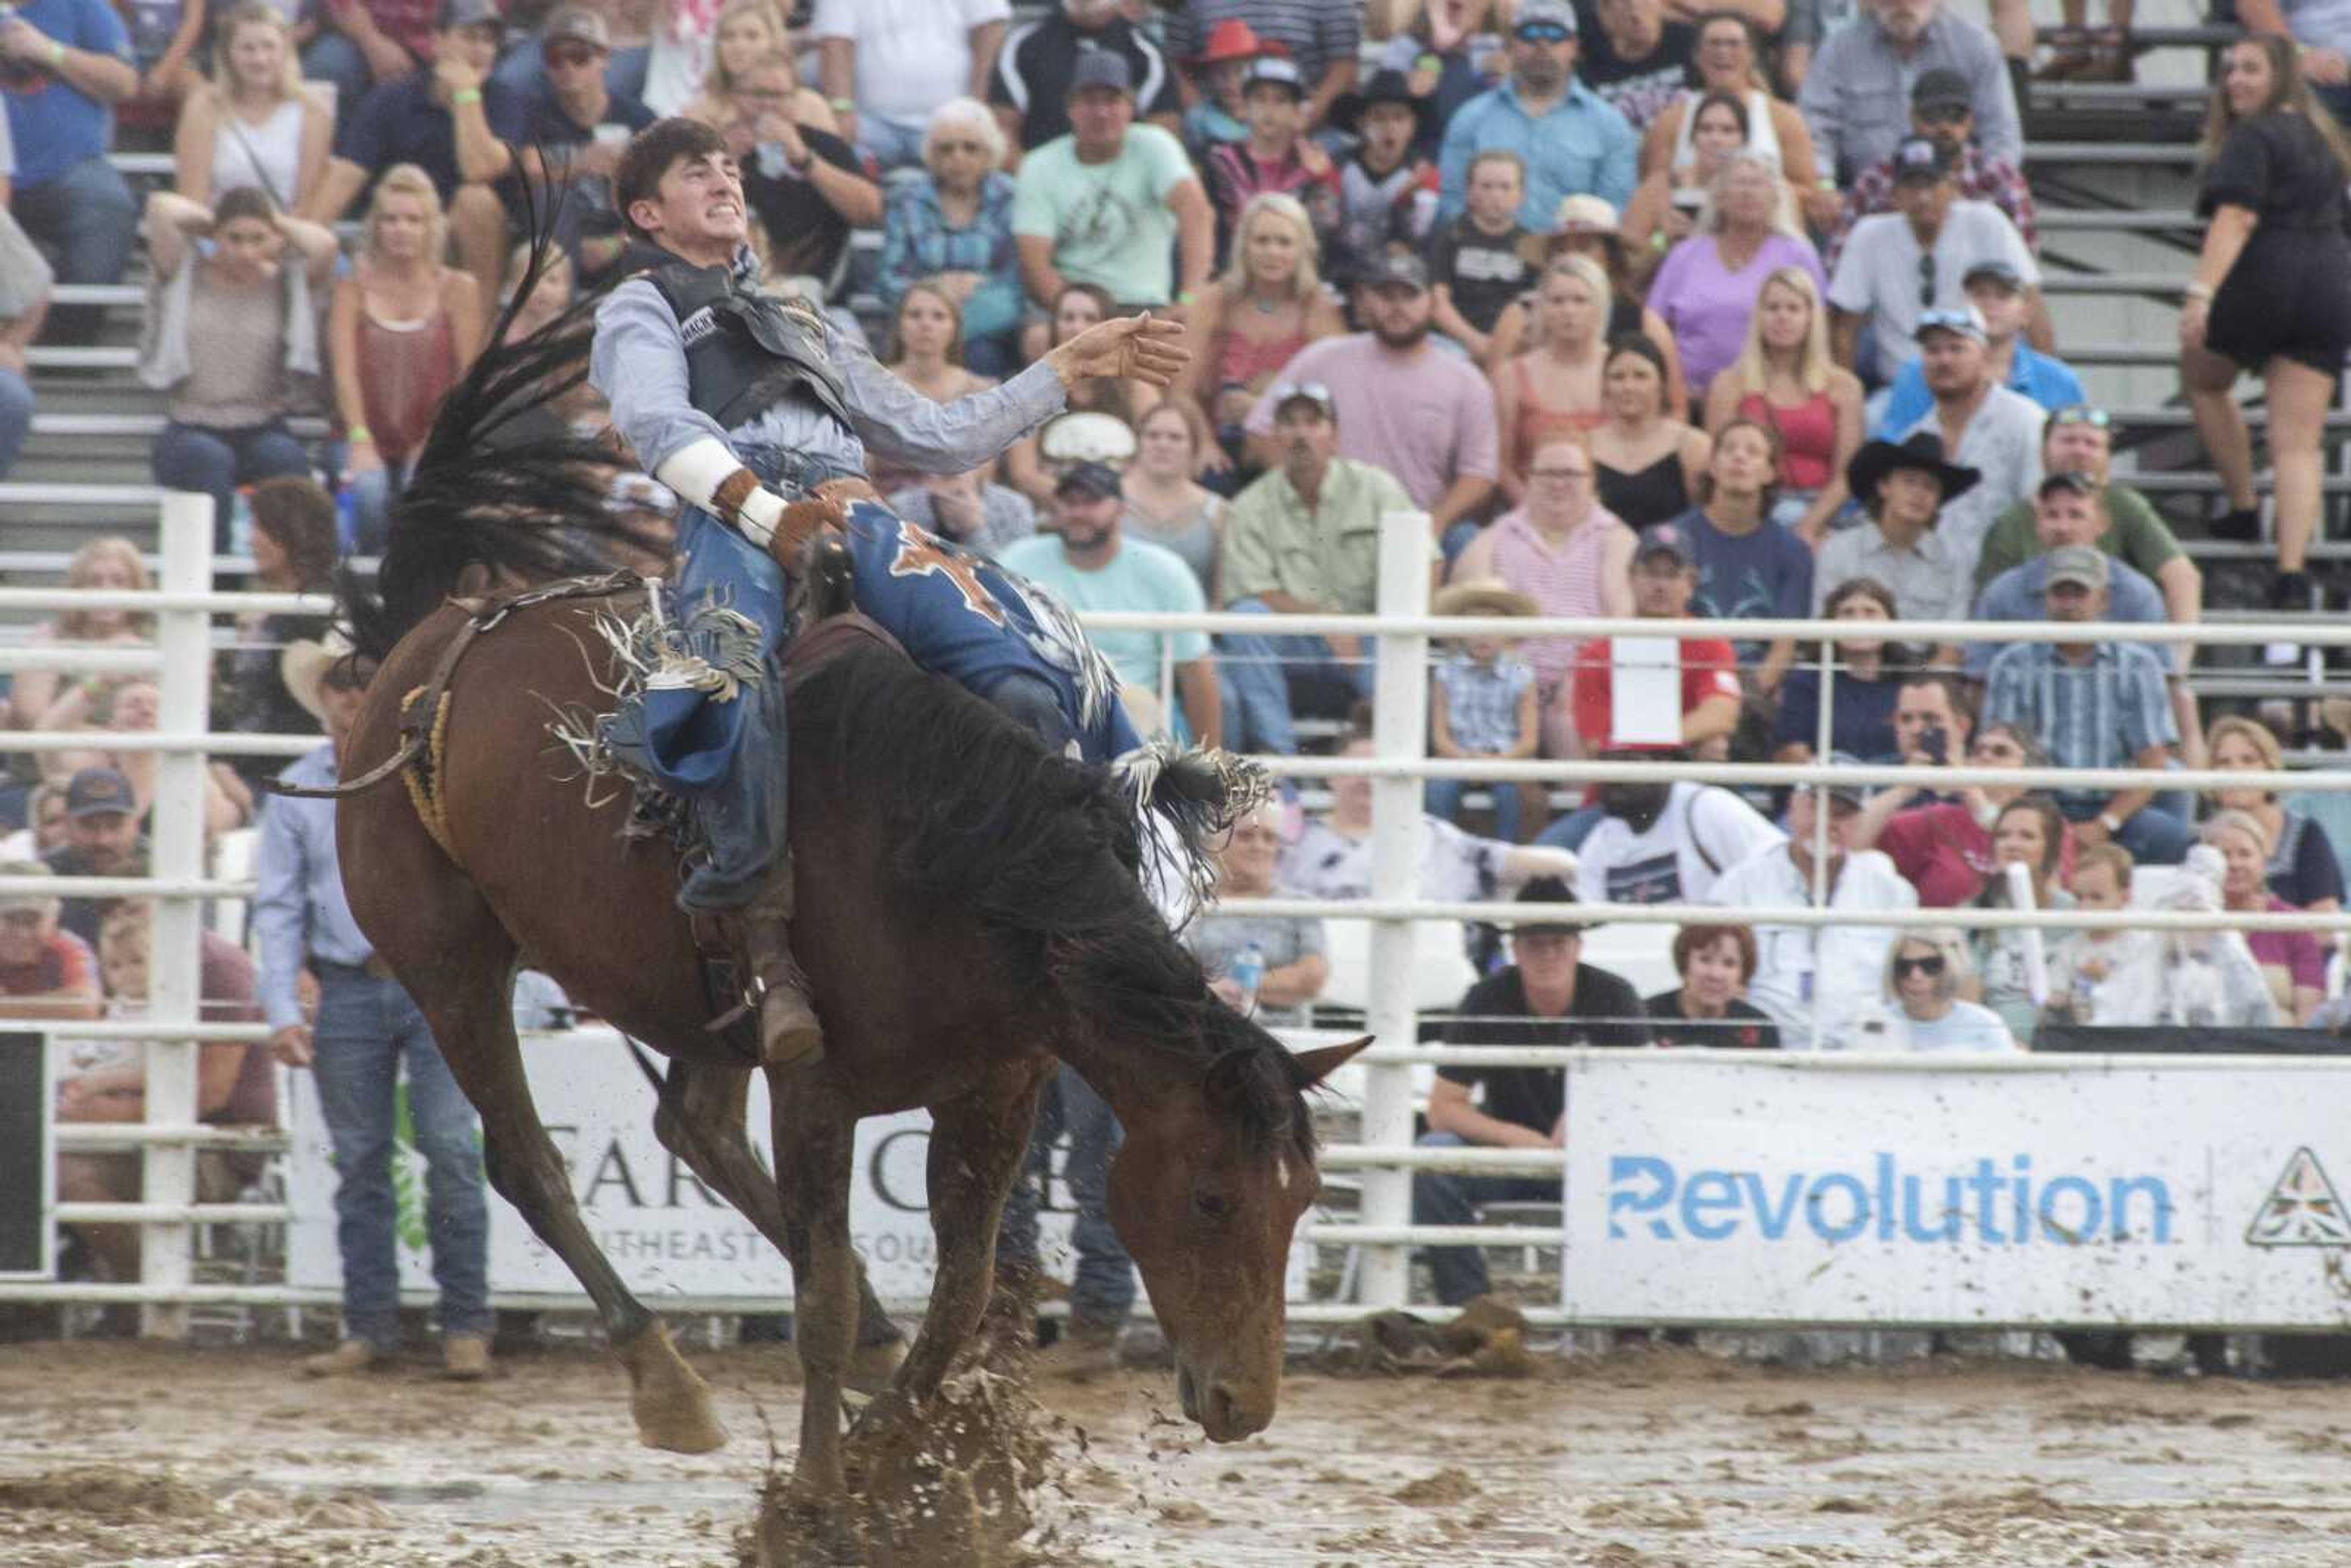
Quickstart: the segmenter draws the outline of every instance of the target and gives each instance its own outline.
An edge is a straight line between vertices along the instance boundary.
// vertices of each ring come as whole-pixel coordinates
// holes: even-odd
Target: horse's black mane
[[[339,579],[338,597],[358,653],[380,661],[404,634],[455,591],[469,568],[486,568],[494,585],[514,586],[603,571],[665,551],[665,545],[607,505],[612,478],[628,466],[609,440],[573,434],[551,413],[551,405],[584,382],[601,294],[587,295],[528,337],[505,342],[508,327],[559,254],[551,238],[559,197],[537,224],[528,263],[489,334],[489,345],[444,400],[390,521],[389,541],[372,587],[347,567]]]
[[[1050,754],[1027,731],[953,682],[925,675],[894,654],[875,648],[843,653],[793,686],[790,707],[795,743],[814,746],[845,779],[892,781],[893,789],[870,793],[889,821],[896,846],[892,873],[911,887],[977,915],[999,935],[1037,982],[1055,988],[1081,1017],[1114,1030],[1117,1039],[1198,1061],[1213,1099],[1241,1120],[1254,1145],[1311,1155],[1315,1136],[1286,1047],[1215,997],[1197,961],[1171,933],[1136,879],[1140,852],[1134,811],[1103,769]]]

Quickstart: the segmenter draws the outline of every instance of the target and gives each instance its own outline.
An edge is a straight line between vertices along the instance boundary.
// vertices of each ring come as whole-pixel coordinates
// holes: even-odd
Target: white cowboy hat
[[[1101,462],[1116,467],[1131,460],[1137,451],[1135,434],[1124,421],[1108,413],[1084,411],[1059,415],[1045,424],[1040,434],[1040,456],[1050,463]]]
[[[280,678],[291,696],[322,726],[328,721],[320,687],[330,666],[354,652],[351,644],[339,630],[329,629],[321,639],[298,639],[288,643],[280,653]]]

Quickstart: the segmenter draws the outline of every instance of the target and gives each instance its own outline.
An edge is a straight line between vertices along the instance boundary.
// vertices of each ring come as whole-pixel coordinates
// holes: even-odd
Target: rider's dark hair
[[[614,178],[615,201],[632,233],[646,238],[631,215],[631,209],[638,201],[657,200],[660,181],[677,161],[727,152],[726,142],[718,130],[700,120],[672,116],[656,122],[634,137],[624,151]]]

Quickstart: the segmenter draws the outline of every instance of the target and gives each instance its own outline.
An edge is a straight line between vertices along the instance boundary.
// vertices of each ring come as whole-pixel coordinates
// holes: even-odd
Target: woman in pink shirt
[[[1955,799],[1914,805],[1923,788],[1902,786],[1878,792],[1855,820],[1851,844],[1855,851],[1876,847],[1888,855],[1903,876],[1917,890],[1921,907],[1959,907],[1974,901],[1996,865],[1992,829],[2004,807],[2027,792],[2021,785],[1963,787]],[[2046,755],[2028,736],[2008,725],[1992,725],[1977,735],[1965,758],[1969,766],[1987,768],[2036,768],[2048,766]],[[2064,833],[2060,854],[2060,881],[2070,880],[2074,844],[2069,829]]]

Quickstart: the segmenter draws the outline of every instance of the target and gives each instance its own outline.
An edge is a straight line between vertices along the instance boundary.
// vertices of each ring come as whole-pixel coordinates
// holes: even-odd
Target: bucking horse
[[[792,1491],[816,1504],[844,1492],[843,1393],[865,1286],[849,1230],[853,1129],[860,1118],[923,1107],[932,1118],[926,1179],[937,1266],[926,1313],[912,1345],[863,1421],[920,1420],[984,1315],[1003,1199],[1020,1167],[1041,1085],[1061,1061],[1105,1096],[1127,1134],[1110,1175],[1109,1212],[1175,1353],[1182,1409],[1215,1441],[1245,1438],[1274,1417],[1283,1356],[1285,1262],[1298,1219],[1318,1195],[1316,1141],[1304,1093],[1368,1041],[1295,1053],[1217,998],[1137,879],[1150,844],[1129,790],[1102,770],[1050,752],[1024,727],[879,638],[818,630],[831,656],[794,664],[789,679],[789,840],[799,887],[791,942],[808,974],[829,1047],[820,1065],[771,1071],[773,1176],[756,1160],[744,1124],[756,1051],[723,1023],[737,998],[715,988],[696,931],[677,906],[678,852],[643,800],[581,768],[578,744],[631,675],[617,627],[643,613],[648,585],[616,566],[632,543],[606,504],[611,454],[531,428],[579,376],[588,318],[579,310],[519,344],[493,346],[446,400],[401,503],[375,582],[346,574],[340,595],[358,658],[379,663],[343,754],[337,837],[352,914],[425,1016],[454,1074],[481,1115],[488,1179],[583,1285],[629,1377],[642,1441],[690,1453],[724,1442],[705,1386],[594,1242],[532,1100],[508,1001],[518,967],[547,971],[581,1005],[663,1055],[654,1121],[662,1143],[788,1257],[805,1387]]]

